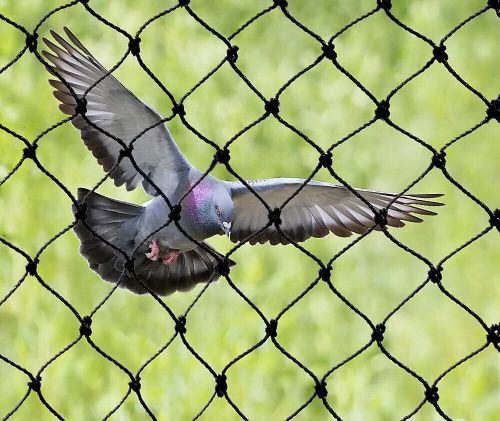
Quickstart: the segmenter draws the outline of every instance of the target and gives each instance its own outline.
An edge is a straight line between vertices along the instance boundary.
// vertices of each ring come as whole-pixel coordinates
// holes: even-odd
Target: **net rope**
[[[443,419],[451,419],[440,405],[439,387],[442,380],[459,366],[491,347],[500,352],[500,323],[489,325],[470,307],[451,293],[442,282],[446,262],[489,232],[500,231],[500,210],[490,208],[452,176],[447,170],[446,153],[449,148],[483,126],[500,122],[500,97],[488,99],[463,78],[449,63],[446,43],[460,30],[484,14],[495,13],[500,18],[500,0],[487,0],[483,7],[459,23],[437,43],[403,22],[391,12],[391,0],[375,0],[372,9],[351,21],[328,39],[323,38],[297,19],[290,11],[286,0],[274,0],[244,23],[229,36],[224,36],[202,19],[190,6],[190,0],[184,0],[145,21],[135,34],[131,34],[98,14],[89,0],[75,0],[47,12],[31,31],[8,17],[0,14],[2,21],[25,36],[25,45],[19,53],[0,69],[0,76],[24,55],[31,54],[44,66],[49,65],[38,51],[38,33],[43,23],[54,14],[73,7],[81,7],[116,34],[128,38],[128,50],[107,74],[93,84],[82,97],[78,97],[62,76],[56,75],[72,93],[77,104],[75,113],[46,128],[31,141],[0,123],[0,130],[24,145],[24,151],[18,162],[0,182],[0,188],[29,160],[66,194],[76,208],[74,221],[47,241],[36,254],[31,255],[12,242],[0,236],[0,242],[26,260],[26,272],[5,296],[0,298],[0,307],[15,294],[19,287],[30,278],[34,278],[46,291],[66,306],[78,321],[79,327],[74,339],[52,356],[36,371],[31,371],[4,355],[5,350],[0,349],[0,359],[26,376],[26,393],[1,416],[6,420],[16,413],[30,394],[36,394],[44,406],[58,419],[65,419],[45,397],[43,391],[43,376],[46,369],[81,341],[85,341],[98,353],[128,376],[128,390],[103,418],[110,418],[134,393],[150,419],[156,419],[156,415],[141,393],[141,372],[176,340],[182,342],[186,351],[199,361],[213,379],[214,390],[207,402],[196,403],[201,408],[195,417],[199,419],[216,398],[225,399],[239,417],[249,419],[233,400],[227,382],[230,369],[269,340],[281,354],[311,378],[311,393],[307,400],[300,402],[287,419],[294,418],[315,399],[319,399],[334,419],[341,420],[341,415],[328,398],[328,380],[332,374],[374,346],[403,372],[421,383],[421,398],[403,419],[412,418],[428,401]],[[85,206],[79,205],[73,193],[38,160],[37,151],[39,141],[50,132],[80,116],[92,127],[122,146],[122,151],[114,169],[123,159],[129,159],[134,167],[164,199],[171,211],[165,226],[173,223],[188,237],[182,226],[180,211],[184,198],[178,203],[171,203],[168,198],[137,164],[134,158],[133,143],[156,125],[144,130],[127,146],[124,141],[105,131],[86,117],[86,94],[102,80],[117,69],[130,54],[136,58],[137,63],[172,103],[172,113],[158,124],[178,118],[197,139],[213,147],[213,160],[198,182],[208,175],[217,165],[221,165],[252,192],[269,212],[269,224],[234,246],[223,258],[214,256],[219,261],[216,271],[262,321],[262,338],[224,366],[220,372],[216,371],[190,343],[186,336],[190,311],[210,286],[210,281],[199,288],[199,292],[183,314],[177,314],[138,278],[134,270],[134,255],[129,255],[94,232],[96,236],[122,254],[127,260],[122,276],[129,270],[176,325],[167,342],[134,372],[107,353],[92,338],[93,315],[103,307],[119,286],[115,285],[88,315],[80,314],[72,304],[41,277],[37,269],[45,250],[79,221],[92,230],[85,222]],[[432,171],[440,172],[484,212],[485,220],[484,228],[436,263],[396,239],[386,228],[388,207],[377,212],[333,167],[332,156],[335,149],[372,125],[377,121],[382,121],[412,141],[429,151],[431,155],[427,168],[398,194],[393,201],[407,192]],[[356,238],[325,263],[281,231],[281,210],[322,168],[371,208],[375,222],[389,240],[402,250],[417,259],[426,267],[427,277],[380,321],[372,320],[345,297],[332,282],[331,276],[334,263],[353,246],[371,234],[374,228]],[[484,334],[483,344],[451,365],[433,380],[427,379],[392,354],[383,344],[386,325],[408,302],[430,285],[473,319]],[[279,323],[284,315],[320,283],[324,283],[335,296],[369,327],[371,332],[363,346],[322,374],[315,373],[283,346],[279,340]],[[373,102],[373,116],[362,125],[324,149],[280,114],[280,97],[291,85],[323,61],[327,61]],[[317,151],[317,164],[302,186],[279,208],[271,208],[231,166],[230,146],[245,133],[268,118],[274,120],[298,136]],[[242,246],[271,226],[275,227],[293,246],[317,263],[317,270],[308,286],[273,318],[269,319],[232,279],[229,258]],[[424,74],[432,66],[442,66],[457,81],[484,104],[484,117],[470,128],[448,141],[439,150],[391,120],[391,100],[405,86]],[[385,14],[395,27],[423,41],[430,54],[428,61],[390,91],[385,98],[379,99],[343,66],[335,48],[335,41],[343,32],[355,30],[356,25],[375,14]],[[226,47],[226,56],[178,100],[141,59],[141,35],[151,23],[173,13],[186,13],[206,30],[206,36],[216,39]],[[233,43],[234,38],[269,13],[278,13],[318,44],[318,56],[281,86],[273,97],[267,99],[238,66],[239,47]],[[223,67],[229,66],[234,73],[262,103],[262,114],[234,135],[221,147],[190,124],[183,103]],[[111,170],[92,188],[93,192],[108,179]]]

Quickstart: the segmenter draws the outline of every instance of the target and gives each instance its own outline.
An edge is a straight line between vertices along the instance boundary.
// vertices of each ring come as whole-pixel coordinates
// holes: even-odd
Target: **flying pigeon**
[[[191,165],[183,155],[157,112],[143,103],[100,64],[69,29],[64,28],[67,39],[52,31],[55,42],[43,39],[50,52],[42,51],[49,63],[49,71],[65,80],[79,98],[98,80],[105,77],[86,94],[86,119],[128,145],[140,133],[148,128],[134,143],[132,155],[139,168],[166,196],[172,204],[177,204],[191,188],[182,203],[179,224],[200,246],[190,240],[172,223],[164,227],[171,210],[156,188],[151,185],[125,156],[116,166],[122,148],[115,140],[95,129],[79,114],[72,119],[73,125],[80,130],[84,143],[117,186],[123,186],[132,191],[140,184],[153,199],[141,205],[119,201],[82,188],[78,189],[78,203],[87,205],[85,224],[79,220],[73,228],[81,243],[80,251],[91,267],[103,279],[140,294],[150,290],[160,295],[189,290],[198,283],[212,281],[218,277],[216,266],[222,256],[204,241],[212,236],[225,234],[234,242],[241,242],[265,227],[269,220],[269,211],[243,183],[224,181],[208,175],[199,181],[203,173]],[[250,239],[249,243],[287,244],[290,239],[300,243],[312,237],[320,238],[330,233],[343,237],[356,233],[361,234],[376,227],[373,211],[345,186],[310,181],[283,208],[280,214],[282,235],[273,224]],[[377,210],[385,208],[394,200],[387,211],[387,226],[400,227],[406,222],[422,222],[418,215],[436,215],[421,206],[437,206],[443,204],[429,200],[441,194],[409,194],[398,197],[394,194],[358,189],[358,193]],[[281,207],[306,181],[292,178],[277,178],[247,182],[271,209]],[[68,115],[75,115],[77,102],[67,86],[59,80],[48,80],[55,89],[54,95],[60,102],[59,108]],[[126,258],[116,248],[130,255],[135,251],[134,270],[141,283],[125,267]]]

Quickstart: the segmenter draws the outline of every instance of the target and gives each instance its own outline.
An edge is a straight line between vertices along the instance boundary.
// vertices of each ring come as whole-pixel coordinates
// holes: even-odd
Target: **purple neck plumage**
[[[185,209],[186,215],[192,222],[201,226],[210,224],[210,209],[212,202],[211,197],[213,193],[213,188],[210,182],[204,180],[197,184],[194,182],[190,184],[191,191],[185,199],[183,209]]]

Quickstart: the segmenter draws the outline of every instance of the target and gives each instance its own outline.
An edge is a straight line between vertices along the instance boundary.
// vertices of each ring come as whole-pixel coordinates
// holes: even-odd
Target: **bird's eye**
[[[221,212],[219,207],[216,207],[215,209],[217,216],[221,217],[219,216],[221,216]]]

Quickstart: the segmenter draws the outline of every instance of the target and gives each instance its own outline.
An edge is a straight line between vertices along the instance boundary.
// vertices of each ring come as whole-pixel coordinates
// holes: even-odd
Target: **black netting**
[[[184,314],[175,314],[167,302],[150,292],[176,325],[171,337],[158,352],[148,358],[137,372],[133,372],[103,350],[92,338],[93,315],[111,298],[117,286],[87,315],[80,314],[71,303],[44,281],[37,269],[44,250],[75,225],[80,220],[85,222],[85,206],[79,206],[73,193],[37,159],[37,147],[39,140],[53,130],[80,115],[93,127],[124,147],[116,167],[121,160],[129,159],[138,172],[151,183],[172,209],[167,224],[175,224],[183,233],[179,204],[172,203],[135,162],[133,148],[126,146],[123,140],[110,135],[86,118],[86,97],[77,98],[76,115],[68,117],[49,127],[31,141],[0,123],[0,129],[24,144],[24,152],[17,164],[0,182],[1,187],[29,159],[68,196],[76,208],[75,221],[48,241],[35,255],[30,255],[7,239],[0,237],[0,242],[26,260],[26,270],[23,276],[0,302],[0,307],[13,295],[28,277],[34,277],[47,292],[55,297],[73,313],[80,326],[75,339],[53,356],[35,372],[25,368],[22,361],[12,361],[2,353],[6,350],[0,349],[0,359],[27,376],[27,391],[19,402],[12,402],[12,408],[3,408],[7,419],[19,410],[30,394],[36,394],[40,400],[55,417],[62,419],[57,409],[46,400],[43,391],[43,377],[46,369],[79,341],[87,341],[92,348],[129,377],[129,389],[106,416],[114,414],[131,394],[136,394],[145,412],[154,420],[155,414],[141,394],[141,372],[175,340],[182,341],[186,352],[191,353],[206,369],[207,376],[213,376],[214,392],[207,403],[196,402],[202,408],[197,417],[201,416],[217,397],[225,399],[242,419],[248,418],[231,398],[231,391],[228,387],[229,369],[267,341],[272,342],[278,351],[310,377],[312,386],[310,396],[305,402],[297,402],[297,409],[288,416],[293,419],[317,397],[336,420],[342,417],[328,399],[328,380],[334,372],[360,355],[375,343],[383,354],[403,371],[420,383],[422,387],[421,399],[404,419],[411,418],[428,401],[443,418],[450,419],[440,406],[439,397],[440,382],[453,370],[489,347],[500,351],[500,324],[489,325],[472,309],[450,292],[441,281],[445,262],[491,231],[500,231],[500,209],[491,209],[447,172],[446,154],[449,147],[489,122],[500,122],[500,98],[487,98],[462,78],[449,63],[446,42],[464,27],[482,15],[489,13],[500,15],[500,1],[488,0],[482,8],[459,23],[437,44],[423,34],[408,26],[391,13],[391,0],[377,0],[373,9],[355,19],[328,39],[324,39],[291,15],[286,0],[275,0],[245,22],[231,35],[225,36],[214,29],[191,9],[189,0],[184,0],[146,21],[134,35],[130,34],[98,14],[88,0],[75,0],[46,14],[31,32],[10,18],[0,14],[0,19],[15,31],[20,31],[26,37],[26,44],[20,53],[0,69],[0,75],[13,65],[24,55],[32,54],[44,65],[48,65],[38,50],[38,30],[49,17],[63,9],[82,6],[97,19],[119,35],[127,38],[129,48],[125,55],[109,72],[114,72],[129,54],[135,57],[138,63],[170,100],[172,104],[172,114],[162,120],[167,122],[177,117],[198,140],[213,146],[213,161],[200,181],[218,165],[225,166],[230,173],[256,195],[252,188],[231,166],[230,146],[237,138],[266,119],[271,118],[300,137],[317,151],[318,162],[314,170],[301,188],[323,168],[348,189],[366,202],[332,167],[332,154],[336,148],[380,119],[385,123],[433,154],[426,169],[397,196],[404,194],[433,170],[442,172],[445,177],[483,210],[488,223],[466,242],[435,263],[399,241],[386,228],[387,212],[374,212],[374,219],[387,238],[405,252],[418,259],[428,272],[427,278],[379,322],[373,321],[342,294],[333,283],[331,277],[333,264],[349,249],[370,234],[373,230],[359,236],[325,263],[290,238],[291,244],[317,262],[318,270],[309,286],[285,307],[274,319],[268,319],[259,308],[259,304],[247,297],[232,279],[229,257],[244,244],[273,224],[280,232],[281,208],[272,209],[264,203],[269,212],[269,221],[267,225],[236,246],[222,258],[218,257],[217,273],[227,280],[227,287],[233,289],[255,312],[262,321],[262,339],[228,363],[219,373],[198,353],[185,336],[190,312],[211,283],[199,288],[199,293]],[[384,336],[387,322],[410,300],[429,284],[435,284],[440,293],[475,320],[484,337],[482,345],[451,365],[435,379],[430,381],[391,354],[384,345]],[[279,343],[279,321],[291,308],[298,305],[303,297],[320,283],[325,283],[334,295],[369,326],[372,332],[362,347],[321,375],[316,374]],[[280,97],[295,81],[323,61],[328,61],[373,102],[373,117],[348,135],[324,149],[280,115]],[[398,30],[418,38],[427,44],[431,57],[424,65],[391,90],[385,98],[378,99],[341,64],[335,46],[336,38],[373,14],[385,14]],[[391,120],[391,100],[406,85],[427,71],[432,66],[442,66],[457,81],[483,103],[484,117],[472,127],[447,142],[438,150]],[[192,19],[207,30],[206,37],[213,37],[226,47],[226,57],[179,100],[141,60],[141,35],[149,24],[178,9],[184,9]],[[320,53],[314,61],[292,77],[270,99],[264,96],[238,66],[238,48],[232,40],[259,19],[274,10],[318,44]],[[221,148],[190,124],[183,102],[224,66],[229,66],[262,103],[262,115],[228,140]],[[127,260],[124,271],[134,272],[133,257],[120,250]],[[108,177],[109,173],[93,188],[94,192]],[[135,137],[136,141],[146,130]],[[300,188],[292,197],[300,193]]]

